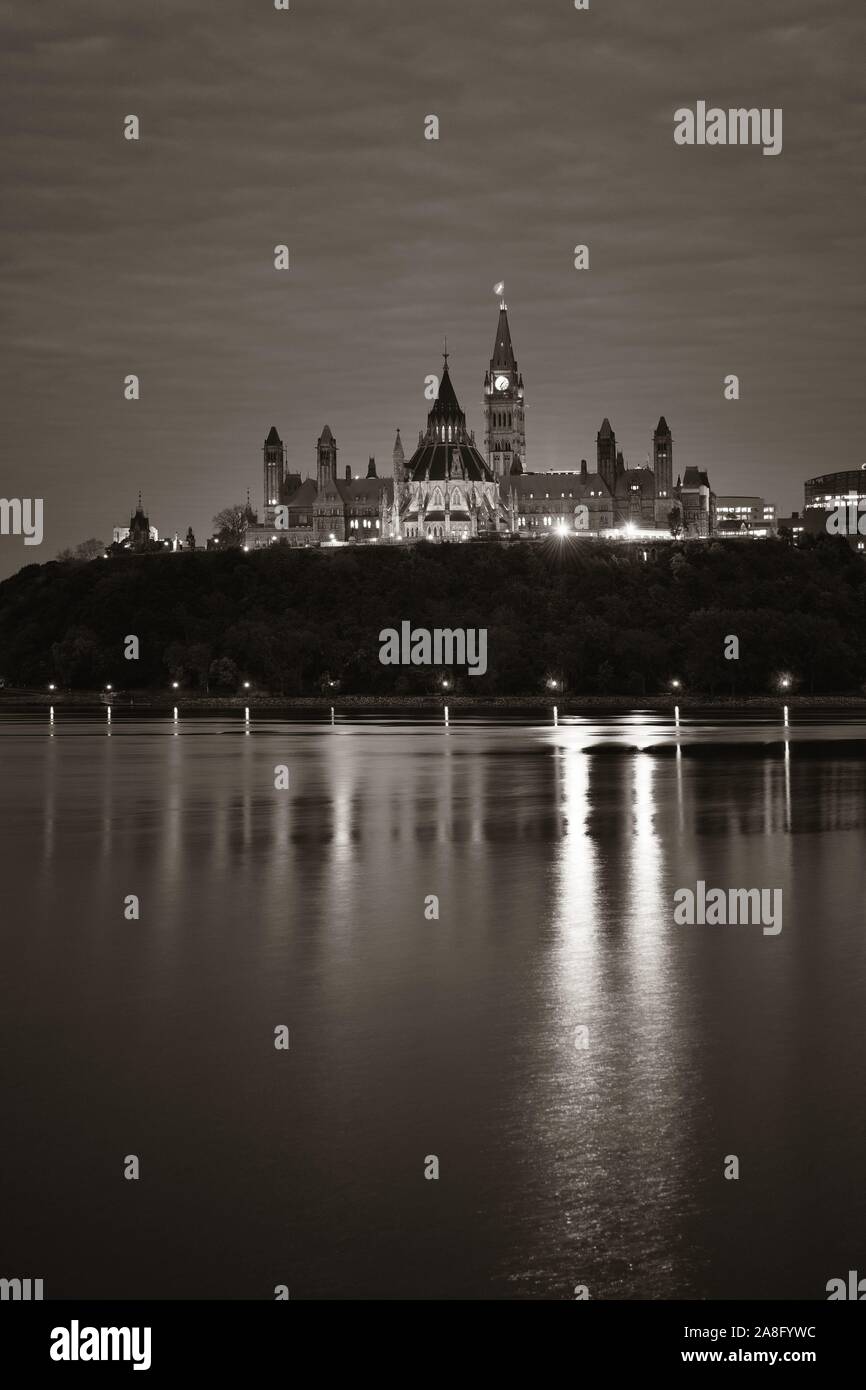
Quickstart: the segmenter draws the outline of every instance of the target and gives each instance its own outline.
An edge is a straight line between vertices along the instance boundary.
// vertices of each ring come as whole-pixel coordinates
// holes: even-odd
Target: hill
[[[440,673],[427,668],[385,666],[379,661],[379,631],[409,621],[417,628],[487,628],[488,673],[478,678],[459,675],[453,687],[478,696],[539,693],[553,679],[573,694],[651,694],[669,689],[674,678],[690,691],[743,695],[778,689],[783,676],[804,693],[855,693],[866,680],[866,564],[841,540],[823,538],[799,548],[783,543],[723,542],[662,543],[653,547],[572,539],[541,544],[387,547],[183,553],[31,565],[0,585],[0,674],[8,685],[44,688],[51,681],[69,688],[166,689],[175,679],[183,689],[233,692],[247,680],[256,688],[291,697],[336,689],[345,694],[414,694],[435,690]],[[124,660],[124,640],[132,634],[139,639],[139,660]],[[724,659],[725,638],[739,640],[739,660]]]

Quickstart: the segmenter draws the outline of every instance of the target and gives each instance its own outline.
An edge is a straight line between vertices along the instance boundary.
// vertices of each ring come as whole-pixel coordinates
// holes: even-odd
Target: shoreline
[[[253,692],[243,695],[212,696],[189,693],[172,696],[159,692],[114,692],[109,696],[97,691],[40,691],[4,688],[0,690],[0,709],[35,709],[62,708],[82,710],[111,707],[117,710],[170,711],[176,706],[186,712],[254,709],[327,711],[372,710],[439,710],[447,705],[450,709],[491,710],[500,712],[557,708],[560,714],[578,713],[584,710],[636,711],[648,709],[666,709],[775,710],[782,708],[828,710],[866,710],[866,695],[789,695],[715,696],[685,693],[644,696],[612,695],[540,695],[483,697],[468,695],[387,695],[303,696],[287,697]]]

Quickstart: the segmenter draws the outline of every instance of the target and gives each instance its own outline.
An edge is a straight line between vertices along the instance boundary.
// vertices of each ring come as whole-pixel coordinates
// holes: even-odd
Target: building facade
[[[395,541],[459,541],[507,533],[512,527],[501,493],[500,478],[476,446],[474,433],[469,430],[451,380],[446,353],[437,397],[428,415],[426,430],[420,431],[417,449],[406,463],[399,434],[394,449],[395,474],[392,500],[383,529],[386,538]],[[489,437],[496,458],[512,457],[504,431],[518,428],[513,424]],[[505,418],[505,408],[496,414],[496,418]],[[490,427],[498,432],[499,424]]]
[[[271,427],[263,448],[264,470],[264,520],[248,524],[244,536],[244,546],[249,549],[266,548],[275,544],[299,546],[339,542],[377,541],[381,539],[385,509],[390,507],[394,489],[393,480],[378,477],[374,458],[369,459],[365,477],[352,476],[351,466],[346,465],[343,478],[339,476],[338,445],[330,428],[326,423],[316,445],[316,477],[302,480],[300,474],[288,472],[285,448],[275,427]]]
[[[776,535],[777,529],[776,507],[761,497],[748,495],[718,497],[716,505],[716,520],[717,534],[722,537],[735,538],[754,538],[761,539]]]
[[[315,479],[289,472],[285,446],[274,426],[264,442],[264,519],[247,527],[246,547],[363,542],[461,541],[512,536],[538,538],[555,531],[595,535],[710,536],[716,530],[716,499],[706,473],[688,465],[673,483],[673,435],[663,415],[654,429],[646,466],[628,468],[609,419],[604,418],[596,440],[596,469],[591,473],[585,459],[576,467],[533,474],[527,467],[524,381],[513,346],[506,302],[501,300],[493,350],[483,380],[484,450],[479,449],[454,390],[446,353],[438,393],[409,460],[398,428],[392,454],[392,478],[379,478],[372,458],[365,477],[352,477],[350,468],[340,477],[337,442],[327,424],[317,442]]]

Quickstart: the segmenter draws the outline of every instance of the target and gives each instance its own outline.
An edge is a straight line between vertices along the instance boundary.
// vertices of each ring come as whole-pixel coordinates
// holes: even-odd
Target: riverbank
[[[616,695],[570,696],[559,694],[491,697],[483,698],[469,695],[369,696],[364,695],[287,697],[249,691],[242,695],[201,695],[190,692],[115,691],[110,694],[98,691],[42,691],[0,688],[0,709],[71,709],[86,710],[107,707],[156,712],[170,711],[175,707],[188,713],[244,709],[330,712],[389,710],[394,712],[443,708],[502,712],[557,708],[561,714],[577,714],[583,711],[620,711],[690,709],[748,710],[809,709],[824,711],[841,710],[866,712],[866,695],[771,695],[732,697],[683,692],[649,696]]]

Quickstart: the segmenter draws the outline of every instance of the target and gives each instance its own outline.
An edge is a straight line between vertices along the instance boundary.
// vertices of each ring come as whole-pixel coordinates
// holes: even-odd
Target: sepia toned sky
[[[37,548],[0,536],[0,576],[128,520],[138,489],[160,534],[192,527],[202,541],[218,508],[250,494],[261,502],[261,445],[272,423],[286,441],[293,470],[314,471],[316,438],[327,421],[338,440],[340,464],[364,472],[370,454],[387,473],[396,426],[410,447],[426,417],[424,377],[439,370],[445,333],[457,395],[480,439],[482,382],[498,316],[493,283],[505,280],[512,335],[527,390],[527,465],[538,470],[593,461],[599,422],[608,414],[629,464],[643,464],[660,413],[674,431],[674,474],[689,464],[708,469],[716,493],[759,492],[788,512],[801,506],[805,477],[866,462],[864,239],[866,109],[862,77],[866,11],[861,0],[593,0],[587,13],[565,0],[297,0],[285,14],[263,0],[0,0],[0,95],[3,183],[0,495],[45,498],[45,543]],[[696,103],[783,108],[784,151],[775,159],[755,148],[675,146],[673,111]],[[123,376],[140,375],[142,400],[123,401]],[[125,114],[141,117],[140,142],[122,139]],[[725,374],[740,375],[741,401],[723,400]],[[274,271],[273,246],[288,243],[292,269]],[[591,270],[574,270],[573,247],[589,244]],[[439,142],[423,139],[426,115],[439,116]]]

